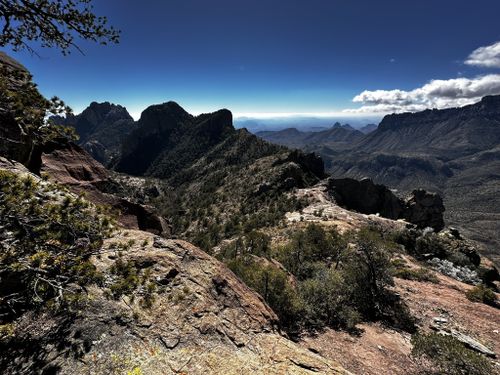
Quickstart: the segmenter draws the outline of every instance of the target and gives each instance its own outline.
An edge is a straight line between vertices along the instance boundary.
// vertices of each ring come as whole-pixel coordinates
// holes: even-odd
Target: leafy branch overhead
[[[106,17],[95,15],[93,11],[92,0],[0,0],[0,27],[2,31],[0,37],[0,47],[12,46],[15,51],[25,49],[34,54],[34,49],[29,45],[33,42],[39,42],[42,47],[56,47],[65,55],[70,54],[72,47],[83,53],[75,42],[76,37],[95,42],[105,45],[109,43],[118,43],[120,31],[109,25]]]

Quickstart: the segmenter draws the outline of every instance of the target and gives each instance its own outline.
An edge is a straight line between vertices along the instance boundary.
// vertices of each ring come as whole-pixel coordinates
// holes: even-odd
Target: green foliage
[[[354,290],[351,285],[347,284],[343,273],[331,268],[325,267],[317,272],[315,276],[304,281],[300,285],[300,295],[304,302],[304,316],[302,317],[304,326],[309,329],[321,329],[326,326],[345,328],[349,330],[354,330],[357,323],[360,323],[362,317],[351,299]]]
[[[312,276],[316,267],[320,264],[325,263],[337,267],[347,249],[347,244],[344,238],[334,229],[326,231],[319,224],[309,224],[304,231],[300,231],[295,234],[289,244],[283,248],[277,257],[287,269],[301,280],[304,280]]]
[[[3,248],[0,258],[0,272],[3,282],[15,283],[9,286],[13,293],[4,299],[4,317],[14,318],[23,310],[49,303],[55,307],[64,306],[70,300],[80,300],[77,296],[85,285],[100,282],[102,277],[90,260],[91,256],[99,252],[104,238],[112,232],[113,224],[105,208],[96,206],[79,197],[75,197],[46,182],[37,182],[32,176],[22,176],[2,170],[0,174],[0,238]]]
[[[396,327],[410,331],[414,330],[414,322],[408,310],[390,288],[393,283],[390,259],[392,245],[383,239],[378,232],[370,229],[363,229],[351,239],[355,246],[348,247],[346,238],[333,229],[326,230],[315,224],[311,224],[305,229],[294,234],[287,245],[274,251],[268,250],[268,246],[263,246],[255,253],[248,251],[249,238],[240,238],[222,250],[219,256],[245,283],[260,293],[280,318],[282,326],[292,335],[297,334],[302,330],[320,330],[326,326],[354,330],[357,323],[363,320],[382,320]],[[262,257],[269,257],[274,254],[292,275],[288,275],[280,266]],[[261,243],[268,243],[265,237]]]
[[[286,272],[271,264],[263,264],[249,256],[233,259],[228,261],[227,266],[249,286],[260,294],[279,317],[281,325],[290,332],[295,332],[303,311],[302,304],[299,295],[290,284]]]
[[[31,80],[31,76],[26,72],[12,69],[0,64],[0,107],[2,112],[19,126],[25,136],[34,144],[44,144],[56,139],[65,139],[74,140],[78,138],[72,127],[57,126],[47,119],[51,115],[71,113],[71,108],[65,105],[61,99],[54,97],[49,100],[45,99],[38,91],[36,86]]]
[[[155,301],[155,294],[157,291],[157,287],[155,283],[151,281],[151,268],[142,269],[138,268],[134,262],[130,261],[125,262],[120,256],[110,268],[110,272],[113,277],[113,281],[109,288],[109,296],[116,300],[117,300],[123,296],[129,296],[131,300],[135,299],[135,294],[140,294],[142,297],[139,302],[141,307],[146,308],[151,308]]]
[[[221,252],[218,257],[222,259],[233,259],[239,256],[252,255],[270,258],[271,253],[270,244],[270,237],[258,231],[254,230],[243,237],[239,237],[228,245],[222,247]]]
[[[474,302],[478,302],[497,307],[497,297],[494,291],[483,284],[481,284],[474,287],[466,292],[466,296],[470,301]]]
[[[140,284],[140,279],[139,270],[135,266],[133,262],[125,262],[119,257],[115,262],[110,269],[111,273],[117,277],[110,287],[111,293],[114,299],[119,299],[123,295],[128,295],[132,293]]]
[[[346,283],[354,287],[351,299],[362,316],[369,320],[382,320],[397,328],[412,332],[415,328],[414,320],[411,316],[408,309],[391,289],[394,284],[392,276],[392,268],[390,260],[393,244],[384,239],[378,231],[370,228],[362,228],[356,236],[356,245],[344,267],[344,271]]]
[[[416,334],[412,336],[412,355],[417,358],[422,360],[422,372],[437,374],[462,375],[488,375],[494,372],[488,360],[481,355],[467,348],[459,341],[451,336],[447,336],[435,333],[430,334]]]
[[[106,27],[107,21],[106,17],[99,17],[94,14],[91,0],[25,0],[21,1],[0,1],[0,16],[4,24],[0,40],[0,46],[4,47],[10,45],[16,50],[26,49],[32,53],[36,52],[28,43],[36,41],[40,42],[42,47],[56,47],[65,55],[71,52],[70,47],[75,47],[79,50],[74,41],[75,36],[103,44],[112,43],[117,43],[119,39],[119,32],[112,27]]]

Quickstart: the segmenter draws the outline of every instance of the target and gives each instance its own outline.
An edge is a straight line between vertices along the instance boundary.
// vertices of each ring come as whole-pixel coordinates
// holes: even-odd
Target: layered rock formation
[[[159,235],[169,236],[171,231],[168,222],[162,217],[157,215],[152,207],[136,203],[130,200],[110,193],[121,189],[120,185],[113,180],[109,172],[99,163],[80,147],[72,143],[54,144],[46,147],[42,155],[41,172],[47,174],[53,180],[69,188],[77,194],[85,194],[92,202],[113,207],[118,213],[118,220],[125,228],[146,230]]]

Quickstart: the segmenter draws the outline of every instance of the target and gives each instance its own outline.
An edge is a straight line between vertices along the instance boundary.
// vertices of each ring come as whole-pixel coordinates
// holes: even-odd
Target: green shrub
[[[412,355],[418,359],[422,360],[422,371],[428,373],[456,375],[488,375],[493,373],[492,366],[486,358],[479,354],[467,348],[459,341],[451,336],[447,336],[435,333],[429,334],[417,334],[412,336]],[[432,363],[429,366],[428,362]]]
[[[353,306],[350,298],[352,294],[352,287],[346,283],[341,272],[326,267],[322,270],[318,271],[314,277],[303,281],[300,285],[300,295],[304,303],[304,316],[302,317],[304,327],[310,329],[321,329],[327,326],[339,328],[345,328],[352,331],[360,321],[361,317],[355,306]]]
[[[3,301],[11,308],[2,312],[3,319],[15,319],[18,312],[47,304],[59,307],[64,306],[69,300],[74,301],[82,300],[76,295],[83,291],[82,287],[88,284],[102,282],[102,277],[90,260],[90,256],[98,254],[104,239],[109,236],[113,228],[113,222],[108,215],[106,209],[92,204],[80,197],[76,197],[61,190],[56,185],[36,181],[32,176],[22,176],[6,171],[0,171],[0,236],[5,249],[0,255],[0,272],[14,283],[8,287],[13,289],[9,299]]]
[[[396,328],[411,332],[415,331],[415,322],[408,309],[392,289],[394,284],[390,259],[394,248],[393,243],[389,242],[383,238],[380,232],[372,228],[362,228],[355,238],[355,247],[349,254],[342,268],[346,283],[352,287],[352,294],[350,299],[363,318],[370,321],[379,320],[386,322]]]
[[[260,232],[254,230],[242,237],[239,237],[227,245],[223,246],[218,256],[219,259],[233,259],[238,256],[242,256],[250,254],[252,255],[269,258],[270,256],[270,237]]]
[[[470,301],[474,302],[478,302],[497,307],[497,299],[496,295],[494,291],[483,284],[481,284],[474,287],[466,292],[466,296]]]
[[[390,259],[392,244],[383,239],[379,232],[368,228],[362,230],[351,239],[356,243],[354,247],[348,248],[346,239],[333,229],[327,231],[314,223],[302,230],[295,233],[287,245],[273,252],[282,263],[295,277],[293,282],[287,273],[265,259],[255,257],[254,252],[266,256],[270,253],[267,243],[268,239],[259,235],[250,236],[238,239],[219,253],[219,257],[247,284],[261,295],[280,318],[282,325],[289,333],[294,334],[303,329],[316,331],[328,326],[353,330],[361,320],[382,320],[398,328],[413,332],[415,328],[414,321],[406,307],[390,287],[393,283]],[[264,245],[255,247],[261,250],[249,251],[249,238],[260,239]]]
[[[289,244],[285,246],[277,256],[284,266],[300,280],[304,280],[313,276],[314,270],[318,262],[337,267],[341,260],[347,249],[347,244],[344,238],[333,228],[327,231],[321,226],[317,224],[309,224],[305,230],[295,233]]]
[[[273,265],[265,265],[261,264],[249,257],[240,257],[227,262],[228,267],[250,287],[260,294],[278,316],[282,327],[292,334],[298,332],[301,318],[303,314],[303,305],[299,295],[293,287],[289,284],[287,273]]]

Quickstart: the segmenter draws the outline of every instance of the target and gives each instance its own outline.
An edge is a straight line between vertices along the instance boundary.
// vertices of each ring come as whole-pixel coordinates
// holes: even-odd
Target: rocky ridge
[[[334,374],[348,374],[340,366],[298,346],[279,333],[276,316],[255,292],[249,289],[222,264],[192,245],[184,241],[164,239],[147,232],[119,229],[112,237],[106,240],[100,253],[91,260],[104,276],[104,284],[90,286],[87,290],[87,303],[72,313],[28,312],[16,321],[14,341],[2,341],[1,363],[5,371],[21,374],[36,373],[58,373],[62,374],[127,372],[137,368],[147,374],[202,373],[230,373],[252,372],[266,374],[288,373],[293,374],[323,373]],[[108,297],[106,290],[116,278],[110,270],[118,259],[142,271],[148,269],[148,278],[157,286],[152,306],[146,310],[139,302],[146,291],[142,288],[118,300]],[[40,179],[18,163],[2,159],[0,169]],[[129,244],[127,251],[118,251],[120,244]]]

